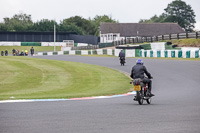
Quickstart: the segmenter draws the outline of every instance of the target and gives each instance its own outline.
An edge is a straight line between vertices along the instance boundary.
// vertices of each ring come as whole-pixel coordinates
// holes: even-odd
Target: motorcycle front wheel
[[[151,98],[150,98],[146,100],[148,104],[151,104]]]

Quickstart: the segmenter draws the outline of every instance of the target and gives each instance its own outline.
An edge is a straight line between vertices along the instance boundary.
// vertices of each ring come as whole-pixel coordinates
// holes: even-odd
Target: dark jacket
[[[30,50],[32,55],[33,53],[34,55],[34,48],[32,48]]]
[[[13,53],[15,53],[15,49],[13,48],[12,52],[13,50]]]
[[[134,79],[139,78],[144,79],[144,73],[149,77],[147,78],[151,78],[151,74],[147,71],[146,67],[141,64],[136,64],[136,65],[132,67],[132,69],[130,77]]]
[[[125,57],[125,53],[124,52],[120,52],[119,55],[120,58]]]

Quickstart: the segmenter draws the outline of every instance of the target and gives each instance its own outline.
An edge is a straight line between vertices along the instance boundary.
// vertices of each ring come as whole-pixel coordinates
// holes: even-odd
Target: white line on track
[[[111,98],[126,96],[135,94],[134,90],[133,92],[128,92],[130,93],[116,95],[108,96],[103,96],[89,97],[76,98],[64,99],[33,99],[25,100],[27,99],[21,100],[4,100],[0,101],[0,103],[12,103],[27,102],[39,102],[44,101],[42,102],[53,101],[60,101],[75,100],[83,100],[96,99]]]

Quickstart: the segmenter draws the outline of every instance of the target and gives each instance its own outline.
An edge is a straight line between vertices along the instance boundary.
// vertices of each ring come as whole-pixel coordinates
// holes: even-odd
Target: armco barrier
[[[113,49],[107,49],[107,55],[113,55],[112,50]]]
[[[62,51],[58,51],[57,55],[58,54],[59,55],[63,55],[65,53]]]
[[[200,57],[199,50],[186,50],[188,51],[182,50],[140,50],[140,57],[158,57],[173,58],[198,58]]]
[[[41,42],[21,42],[21,46],[41,46]]]
[[[151,57],[174,58],[198,58],[200,57],[200,53],[199,50],[186,50],[188,51],[182,50],[138,50],[140,51],[133,49],[127,49],[129,50],[125,50],[125,53],[126,57]],[[95,50],[71,50],[67,51],[49,52],[38,52],[37,54],[38,56],[47,55],[104,55],[102,54],[109,55],[113,55],[118,57],[121,50],[119,49],[111,50],[113,49],[97,49]]]
[[[0,42],[0,46],[21,46],[21,42]]]

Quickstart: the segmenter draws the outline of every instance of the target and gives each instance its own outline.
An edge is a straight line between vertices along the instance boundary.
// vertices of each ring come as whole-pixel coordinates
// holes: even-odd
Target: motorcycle
[[[147,100],[145,101],[149,104],[151,104],[151,100],[152,100],[150,96],[149,96],[150,94],[148,90],[148,84],[144,84],[142,80],[143,79],[137,78],[139,79],[135,79],[130,82],[132,84],[133,82],[134,91],[136,91],[136,95],[134,99],[136,102],[137,100],[139,104],[142,105],[144,100]]]
[[[121,59],[120,57],[120,61],[121,67],[123,65],[124,67],[125,62],[125,58],[123,56]]]

